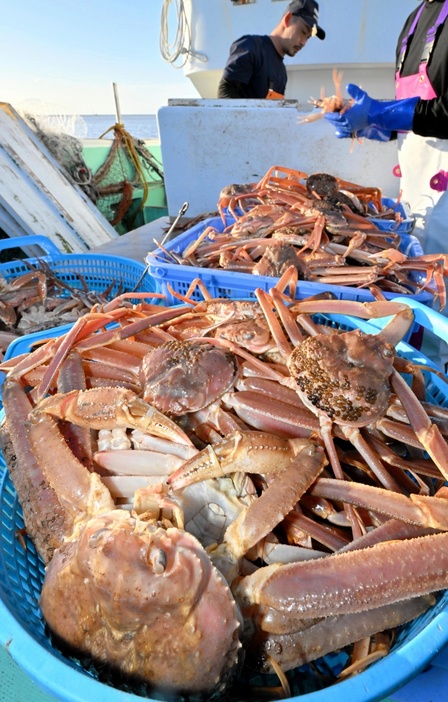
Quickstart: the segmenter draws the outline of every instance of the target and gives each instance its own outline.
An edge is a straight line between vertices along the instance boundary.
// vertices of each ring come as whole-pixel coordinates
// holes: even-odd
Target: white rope
[[[168,17],[172,0],[163,0],[161,19],[160,48],[162,57],[173,65],[182,55],[182,62],[174,67],[178,68],[182,68],[186,63],[191,52],[191,37],[190,28],[186,16],[184,4],[184,0],[175,0],[176,8],[177,25],[176,34],[173,44],[169,44]]]

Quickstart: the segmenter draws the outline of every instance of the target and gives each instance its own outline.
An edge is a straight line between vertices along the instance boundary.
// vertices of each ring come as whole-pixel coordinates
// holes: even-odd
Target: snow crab
[[[68,446],[51,416],[47,401],[31,410],[29,402],[17,381],[6,381],[3,395],[9,436],[6,440],[6,455],[17,455],[17,467],[9,465],[22,502],[31,504],[24,513],[28,530],[42,556],[48,563],[40,600],[43,615],[54,636],[82,656],[88,655],[102,672],[119,670],[126,683],[143,686],[148,690],[161,689],[167,694],[214,694],[225,688],[237,669],[241,646],[239,638],[240,615],[230,591],[196,537],[169,523],[168,519],[151,519],[150,515],[116,509],[110,493],[95,472],[89,472]],[[115,414],[90,412],[93,408],[106,407],[106,402],[90,397],[74,406],[73,398],[62,397],[67,409],[67,421],[72,412],[79,415],[74,419],[89,427],[109,425],[137,425],[149,430],[147,411],[124,390],[115,404]],[[146,406],[154,420],[151,431],[166,437],[171,434],[170,421]],[[28,472],[24,472],[25,455],[27,459]],[[179,438],[183,435],[173,423]]]
[[[51,340],[31,353],[0,365],[7,376],[2,390],[6,421],[1,433],[5,457],[22,506],[27,531],[47,566],[41,601],[43,615],[54,636],[78,655],[88,656],[100,671],[112,671],[114,684],[135,683],[170,697],[217,698],[236,679],[242,666],[280,675],[287,692],[284,672],[336,650],[413,620],[434,603],[433,593],[448,587],[446,473],[448,418],[444,409],[425,402],[421,370],[395,354],[393,346],[413,321],[408,306],[392,302],[352,303],[321,298],[297,302],[278,287],[269,294],[257,291],[257,301],[188,301],[176,308],[109,304],[106,310],[96,309],[77,322],[67,334]],[[335,311],[367,318],[393,315],[393,321],[373,337],[320,324],[310,315]],[[198,509],[206,523],[192,535],[185,514],[187,495],[197,487],[203,491],[208,510]],[[261,314],[270,333],[270,342],[250,348],[244,339],[251,322],[257,325]],[[219,483],[241,475],[247,500],[234,493],[231,510]],[[234,328],[221,337],[220,325]],[[412,389],[401,377],[412,375]]]
[[[306,117],[299,120],[299,124],[304,123],[308,123],[316,121],[322,118],[326,113],[333,112],[343,112],[349,108],[353,103],[353,99],[344,99],[342,95],[341,87],[343,75],[342,71],[337,71],[337,69],[333,69],[332,76],[335,89],[335,94],[329,97],[326,97],[322,88],[320,99],[312,98],[307,102],[317,108],[319,108],[320,112],[314,112]]]
[[[222,220],[218,225],[209,225],[179,253],[161,250],[153,254],[168,262],[200,268],[215,269],[280,278],[292,265],[301,280],[328,285],[367,287],[375,285],[385,293],[432,295],[442,311],[446,303],[445,279],[448,274],[448,258],[446,254],[411,256],[403,253],[404,241],[396,230],[403,217],[396,209],[384,206],[381,189],[347,181],[328,173],[307,173],[273,165],[258,183],[229,187],[234,196],[220,195],[218,207]],[[379,228],[377,219],[391,221],[386,231]],[[234,222],[225,212],[234,216]]]
[[[84,290],[78,290],[59,279],[52,269],[44,260],[40,260],[34,265],[25,260],[25,265],[31,270],[10,280],[0,277],[0,320],[3,329],[20,335],[53,327],[57,324],[74,322],[77,318],[88,311],[93,304],[106,300],[110,290],[105,291],[104,296],[89,290],[85,281],[81,278]],[[61,289],[65,295],[61,297]]]

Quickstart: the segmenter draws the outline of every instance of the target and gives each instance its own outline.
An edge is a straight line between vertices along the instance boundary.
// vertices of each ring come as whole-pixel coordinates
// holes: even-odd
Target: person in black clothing
[[[396,53],[395,101],[374,100],[356,85],[348,85],[347,90],[354,99],[354,105],[342,115],[329,114],[325,117],[337,127],[336,136],[340,138],[355,135],[382,141],[398,138],[398,151],[401,181],[402,200],[408,203],[415,218],[414,232],[419,238],[426,254],[448,254],[448,13],[448,0],[425,0],[408,17],[399,36]],[[442,339],[434,353],[427,349],[426,353],[448,372],[448,344]],[[446,307],[443,315],[448,315]]]
[[[415,232],[419,237],[426,253],[443,253],[448,252],[448,128],[448,0],[424,0],[407,18],[398,39],[396,54],[396,100],[390,101],[375,100],[357,86],[349,84],[346,89],[354,100],[353,106],[343,114],[330,113],[324,117],[337,127],[336,136],[342,138],[354,135],[382,141],[398,138],[402,199],[409,203],[416,221]]]
[[[305,46],[309,38],[314,35],[323,40],[326,34],[318,24],[318,3],[313,0],[293,0],[277,25],[270,35],[245,35],[232,44],[229,57],[218,88],[218,98],[280,99],[284,97],[287,80],[287,75],[284,60],[285,55],[293,56]]]

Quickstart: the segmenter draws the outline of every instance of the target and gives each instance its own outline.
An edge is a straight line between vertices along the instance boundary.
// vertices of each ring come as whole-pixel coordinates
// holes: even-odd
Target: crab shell
[[[160,411],[169,415],[180,415],[202,409],[220,397],[231,388],[236,378],[238,369],[234,355],[227,351],[213,346],[206,342],[195,342],[169,341],[145,356],[142,362],[140,374],[144,400],[151,403]]]
[[[51,630],[79,654],[91,656],[99,672],[118,676],[121,682],[150,683],[150,690],[162,688],[165,693],[207,693],[207,698],[225,687],[238,670],[241,651],[239,636],[241,616],[228,587],[197,540],[190,534],[172,527],[165,529],[120,510],[114,510],[90,520],[56,552],[48,567],[40,601],[43,614]]]
[[[387,380],[392,371],[395,354],[392,346],[380,337],[366,334],[358,330],[335,335],[326,335],[322,334],[308,338],[294,349],[288,361],[288,366],[291,376],[297,385],[297,390],[307,406],[316,413],[325,414],[337,423],[355,426],[363,426],[374,420],[383,414],[387,406],[391,388]]]

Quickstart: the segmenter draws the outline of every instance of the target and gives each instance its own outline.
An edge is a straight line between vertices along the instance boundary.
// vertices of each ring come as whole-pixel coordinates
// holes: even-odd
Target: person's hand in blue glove
[[[335,132],[335,136],[340,139],[343,138],[366,138],[372,140],[383,142],[388,142],[392,137],[392,132],[389,130],[385,130],[372,126],[365,129],[362,129],[355,133],[352,132],[346,129],[340,128],[338,127],[337,131]]]
[[[419,100],[418,96],[401,100],[381,101],[371,98],[364,90],[353,84],[347,84],[347,92],[354,101],[353,106],[343,113],[326,113],[325,118],[333,124],[339,132],[349,132],[350,136],[355,135],[361,136],[360,132],[372,127],[390,132],[395,131],[411,131],[415,109],[415,107]],[[373,138],[366,133],[366,138]]]

